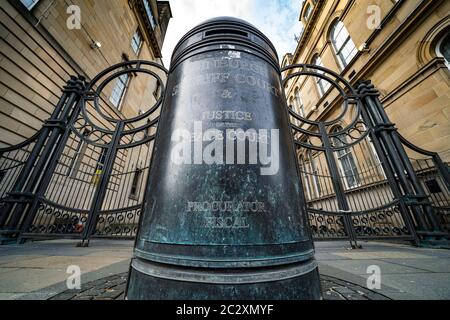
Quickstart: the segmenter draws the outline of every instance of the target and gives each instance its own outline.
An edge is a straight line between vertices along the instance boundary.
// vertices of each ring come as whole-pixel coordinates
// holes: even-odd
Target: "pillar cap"
[[[172,57],[172,66],[176,66],[178,62],[188,56],[191,56],[202,51],[202,48],[210,48],[215,45],[228,45],[245,47],[245,51],[252,52],[264,57],[279,68],[279,60],[277,52],[273,44],[260,30],[250,23],[244,20],[234,17],[222,16],[209,19],[199,24],[184,35],[177,44],[174,49]]]

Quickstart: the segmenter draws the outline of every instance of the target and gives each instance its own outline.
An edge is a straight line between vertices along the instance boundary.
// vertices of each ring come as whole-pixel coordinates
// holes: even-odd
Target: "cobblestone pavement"
[[[88,283],[81,290],[67,290],[49,299],[51,300],[123,300],[126,283],[127,273],[123,273],[101,279]],[[321,281],[324,300],[389,300],[389,298],[375,292],[351,283],[327,276],[321,275]]]
[[[329,276],[321,275],[321,281],[323,296],[324,300],[392,300],[387,297],[383,295],[368,289],[349,282],[345,281]]]
[[[49,299],[50,300],[123,300],[127,277],[127,272],[119,274],[104,278],[85,284],[81,289],[77,290],[68,290],[61,293]]]

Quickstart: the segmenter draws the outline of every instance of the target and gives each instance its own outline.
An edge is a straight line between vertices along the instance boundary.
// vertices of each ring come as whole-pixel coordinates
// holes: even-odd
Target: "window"
[[[375,147],[372,139],[369,134],[367,141],[372,154],[372,159],[374,160],[375,164],[375,165],[378,169],[378,170],[382,177],[386,178],[386,175],[383,166],[383,164],[380,159]],[[367,131],[367,128],[364,124],[363,127],[364,131]]]
[[[444,36],[438,43],[436,49],[438,57],[439,56],[444,58],[448,69],[450,70],[450,32],[447,32]]]
[[[110,101],[118,110],[120,106],[123,99],[123,97],[127,88],[129,80],[129,74],[123,74],[117,78],[116,82],[111,94],[110,99]]]
[[[318,169],[316,165],[316,160],[312,155],[311,151],[307,151],[306,155],[301,155],[299,159],[300,165],[300,171],[302,172],[305,185],[306,193],[309,200],[316,199],[320,197],[322,193],[322,191]]]
[[[135,198],[139,195],[138,194],[140,178],[142,174],[142,170],[140,169],[136,169],[136,170],[133,177],[130,193],[130,197]]]
[[[305,117],[305,112],[303,103],[301,99],[300,92],[301,91],[297,88],[295,91],[295,102],[296,108],[295,112],[299,114],[301,117]]]
[[[314,184],[314,189],[316,196],[316,197],[320,197],[322,190],[319,177],[319,172],[316,164],[316,160],[310,151],[309,150],[308,154],[310,166],[310,170]]]
[[[316,81],[320,95],[321,96],[322,96],[327,92],[330,87],[330,83],[327,81],[318,77],[317,76]],[[324,67],[324,66],[320,57],[320,56],[317,55],[313,60],[313,64],[314,64],[318,66]],[[318,69],[317,73],[321,74],[325,73],[323,71],[319,71]]]
[[[336,54],[338,57],[342,67],[345,68],[357,54],[357,49],[348,32],[344,25],[340,20],[333,25],[331,33],[331,41]]]
[[[373,158],[375,162],[376,167],[377,167],[379,172],[383,178],[386,178],[386,175],[383,166],[383,164],[380,159],[374,145],[372,140],[369,135],[368,140],[369,146],[371,150]]]
[[[292,97],[289,98],[288,106],[289,110],[295,112],[294,103],[294,98]],[[298,121],[295,117],[291,116],[289,117],[291,124],[298,125]]]
[[[312,11],[313,7],[312,9],[312,6],[309,4],[308,3],[303,16],[306,21],[310,18]]]
[[[39,1],[40,0],[20,0],[23,5],[30,11]]]
[[[348,148],[337,151],[337,155],[342,176],[343,176],[346,186],[349,189],[357,187],[360,183],[360,180],[357,167],[351,150],[352,149]],[[347,137],[343,134],[332,138],[335,147],[340,147],[344,146],[347,142]],[[343,127],[337,126],[331,131],[334,133],[341,131]]]
[[[302,172],[305,186],[304,186],[306,190],[306,194],[309,200],[313,199],[312,198],[310,182],[308,176],[309,176],[309,172],[307,172],[307,167],[309,163],[308,161],[305,161],[303,156],[300,156],[299,163],[300,161],[300,171]]]
[[[133,36],[131,43],[131,46],[135,54],[138,54],[140,50],[142,43],[142,36],[139,30],[136,30],[136,31]]]
[[[154,30],[156,26],[156,24],[152,9],[151,8],[150,4],[148,0],[143,0],[144,5],[147,15],[149,22],[151,26],[152,30]]]

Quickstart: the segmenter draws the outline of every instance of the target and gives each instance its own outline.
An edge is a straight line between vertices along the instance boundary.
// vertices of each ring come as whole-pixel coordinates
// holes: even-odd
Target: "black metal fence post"
[[[395,124],[391,123],[379,99],[379,93],[370,82],[360,84],[359,89],[363,99],[365,107],[371,119],[371,121],[376,133],[379,137],[389,158],[393,170],[399,179],[404,195],[406,203],[411,207],[414,214],[414,218],[417,224],[418,230],[418,234],[427,235],[432,235],[433,232],[439,232],[440,228],[429,201],[428,197],[425,192],[404,149],[399,137]],[[423,212],[418,208],[422,207]]]
[[[71,77],[64,88],[63,93],[50,119],[46,120],[41,133],[33,149],[12,190],[9,194],[7,205],[2,208],[0,226],[5,229],[10,231],[10,237],[17,237],[23,228],[23,224],[27,217],[36,200],[36,191],[40,182],[47,175],[52,174],[45,169],[50,160],[56,158],[51,155],[57,150],[58,143],[65,143],[59,139],[67,128],[67,124],[69,120],[69,116],[73,115],[81,95],[84,84],[84,80],[81,78]]]
[[[395,175],[381,144],[375,132],[372,120],[369,115],[364,105],[363,106],[361,111],[361,115],[367,127],[369,127],[370,133],[369,133],[372,143],[379,158],[383,169],[387,179],[387,181],[392,191],[394,198],[398,200],[399,209],[407,228],[414,238],[413,241],[416,246],[419,245],[419,239],[416,232],[413,221],[411,220],[410,213],[398,185],[396,181]],[[363,99],[364,93],[359,97]]]
[[[350,214],[349,216],[350,209],[345,193],[344,189],[337,164],[333,153],[333,149],[331,143],[330,138],[326,130],[326,127],[322,121],[319,125],[319,130],[321,134],[322,142],[325,149],[325,155],[327,164],[330,171],[330,174],[338,205],[338,207],[342,214],[344,226],[349,237],[352,248],[360,248],[357,242],[356,235],[352,226],[352,220]]]
[[[89,212],[88,219],[83,235],[83,240],[81,245],[84,246],[87,239],[89,242],[89,238],[92,234],[96,225],[97,221],[98,214],[102,207],[106,194],[108,185],[114,165],[117,151],[125,124],[123,121],[118,121],[117,124],[106,154],[106,158],[103,171],[102,171],[99,183],[96,189],[93,200],[94,201]]]
[[[72,106],[65,109],[62,117],[61,124],[59,127],[61,131],[59,132],[60,138],[57,140],[55,148],[49,157],[46,165],[42,172],[46,172],[35,186],[33,192],[34,196],[33,201],[21,227],[21,234],[25,233],[33,222],[35,216],[39,206],[39,200],[44,196],[51,181],[65,147],[71,133],[70,124],[74,124],[81,109],[80,102],[81,93],[84,89],[84,80],[80,79],[78,82],[78,93],[79,95]],[[53,142],[50,137],[49,143]],[[19,241],[21,240],[19,236]]]
[[[0,228],[6,229],[6,222],[10,227],[10,213],[21,194],[22,190],[30,175],[42,149],[45,145],[45,143],[52,129],[48,126],[45,123],[39,134],[39,137],[28,159],[15,182],[5,206],[1,208],[0,217]],[[63,107],[66,103],[69,95],[64,88],[62,95],[49,120],[56,120],[58,117]],[[67,85],[73,85],[76,80],[75,76],[70,78]],[[12,233],[18,230],[10,230]]]

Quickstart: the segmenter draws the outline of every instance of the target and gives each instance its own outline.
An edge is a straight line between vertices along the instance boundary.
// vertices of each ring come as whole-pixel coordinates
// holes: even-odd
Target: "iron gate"
[[[164,80],[168,71],[156,63],[144,61],[129,61],[114,66],[101,73],[89,83],[75,77],[70,79],[51,117],[34,136],[18,145],[0,150],[0,234],[4,239],[65,238],[86,239],[102,237],[115,238],[134,238],[136,234],[150,166],[159,115],[164,95]],[[360,83],[357,89],[335,72],[319,66],[302,64],[285,67],[281,72],[288,73],[282,85],[298,77],[313,77],[329,83],[332,91],[337,92],[332,104],[342,104],[339,114],[333,117],[312,119],[290,109],[294,142],[298,151],[299,169],[301,173],[312,235],[317,240],[347,239],[357,248],[357,240],[399,239],[412,241],[417,244],[420,239],[447,237],[449,232],[450,200],[450,182],[448,166],[435,154],[416,147],[403,138],[389,120],[378,98],[378,93],[370,83]],[[106,107],[104,89],[121,77],[130,77],[142,74],[155,78],[160,89],[155,96],[156,103],[137,115],[126,119]]]
[[[312,235],[317,240],[349,239],[353,247],[358,247],[358,240],[411,240],[417,245],[420,239],[431,237],[435,239],[448,237],[450,189],[449,169],[436,154],[419,149],[400,136],[395,127],[389,120],[378,98],[379,94],[370,82],[361,82],[356,89],[337,73],[320,66],[303,64],[282,68],[285,75],[283,86],[300,77],[314,78],[318,85],[328,88],[323,96],[331,97],[332,103],[324,105],[323,118],[306,117],[288,105],[295,144],[298,151],[299,168],[305,193]],[[419,156],[417,160],[410,159],[413,151]],[[406,152],[404,146],[410,149]]]
[[[0,150],[0,168],[2,175],[0,191],[0,225],[4,236],[25,238],[78,238],[84,240],[95,237],[132,238],[136,235],[156,131],[164,90],[163,78],[168,71],[156,63],[144,61],[129,61],[114,66],[99,74],[88,84],[81,78],[72,78],[64,89],[63,94],[51,117],[36,135],[17,146]],[[111,108],[103,91],[117,81],[138,75],[156,78],[155,104],[136,115],[126,119]]]

